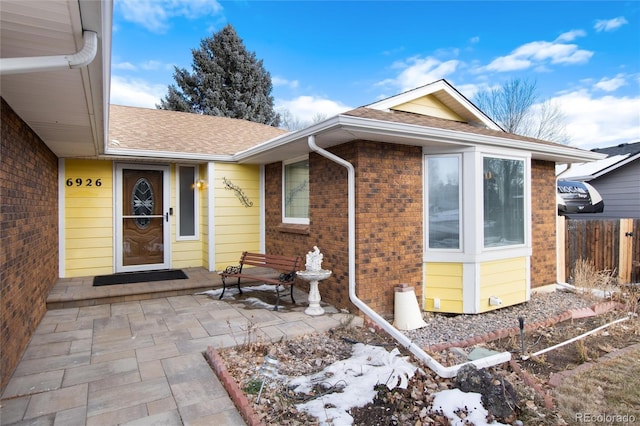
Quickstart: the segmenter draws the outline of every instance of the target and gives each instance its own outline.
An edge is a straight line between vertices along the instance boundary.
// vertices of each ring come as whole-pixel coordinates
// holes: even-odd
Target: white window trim
[[[306,218],[294,218],[286,217],[285,214],[286,210],[285,205],[286,196],[285,191],[285,166],[291,164],[307,160],[307,162],[309,158],[308,154],[303,156],[297,157],[292,159],[283,161],[282,164],[282,174],[281,195],[282,201],[281,205],[282,215],[282,223],[291,224],[298,224],[309,225],[310,221],[308,217]]]
[[[199,220],[200,216],[199,205],[199,189],[195,187],[197,181],[199,176],[199,166],[191,164],[176,164],[175,168],[176,184],[176,194],[177,220],[175,221],[176,225],[176,236],[175,234],[176,241],[196,241],[200,239]],[[194,235],[190,236],[182,236],[180,232],[180,216],[182,213],[180,210],[180,190],[181,186],[180,177],[180,167],[188,167],[194,169],[194,183],[193,181],[194,188]]]
[[[523,234],[524,240],[522,244],[517,244],[494,247],[484,247],[484,196],[479,197],[479,211],[483,213],[478,215],[480,224],[479,242],[482,252],[487,253],[509,250],[508,251],[523,249],[530,251],[531,247],[531,166],[530,156],[520,155],[505,155],[504,153],[482,152],[479,157],[478,180],[482,182],[484,171],[484,158],[492,158],[521,161],[523,162],[524,185],[523,190],[524,202],[523,209],[524,227]]]

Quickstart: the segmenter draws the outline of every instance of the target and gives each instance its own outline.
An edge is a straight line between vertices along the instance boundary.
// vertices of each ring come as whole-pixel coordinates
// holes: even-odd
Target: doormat
[[[188,279],[188,276],[181,270],[161,270],[157,271],[131,272],[100,276],[94,277],[93,286],[100,286],[120,284],[125,284],[156,281],[161,281],[183,279]]]

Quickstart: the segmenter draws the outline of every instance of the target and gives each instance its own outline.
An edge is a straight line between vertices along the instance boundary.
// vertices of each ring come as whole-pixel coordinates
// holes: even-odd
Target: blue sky
[[[535,80],[540,100],[550,100],[562,110],[572,145],[587,149],[640,141],[640,1],[630,1],[335,1],[114,0],[111,103],[154,108],[173,82],[174,65],[191,71],[192,49],[199,49],[200,41],[229,24],[233,26],[247,49],[255,53],[271,76],[276,110],[288,110],[300,122],[309,122],[319,115],[327,117],[444,78],[471,100],[479,90],[490,88],[515,78]]]

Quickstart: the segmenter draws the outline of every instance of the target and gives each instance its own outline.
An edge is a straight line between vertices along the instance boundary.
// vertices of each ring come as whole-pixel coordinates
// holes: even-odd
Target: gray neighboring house
[[[558,175],[558,179],[587,182],[599,192],[604,201],[604,212],[596,214],[578,214],[569,216],[575,218],[613,218],[617,219],[626,218],[640,219],[640,142],[634,142],[603,148],[596,148],[591,151],[608,155],[604,159],[588,163],[575,164]]]

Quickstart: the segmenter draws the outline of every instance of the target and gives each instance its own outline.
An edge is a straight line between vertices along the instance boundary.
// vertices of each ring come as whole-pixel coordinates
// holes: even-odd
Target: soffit
[[[97,32],[99,40],[97,56],[90,65],[82,69],[72,69],[4,75],[0,76],[0,95],[58,157],[95,157],[103,150],[104,142],[105,104],[108,99],[108,74],[103,71],[110,66],[111,1],[102,2],[87,0],[3,0],[0,9],[0,54],[5,58],[69,55],[81,50],[84,44],[82,36],[84,30]]]

